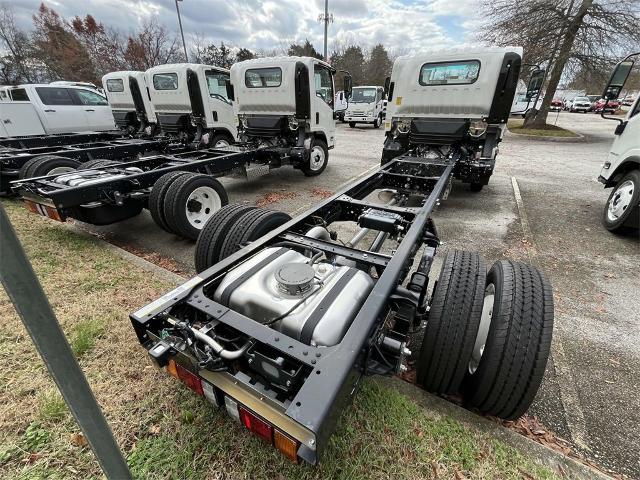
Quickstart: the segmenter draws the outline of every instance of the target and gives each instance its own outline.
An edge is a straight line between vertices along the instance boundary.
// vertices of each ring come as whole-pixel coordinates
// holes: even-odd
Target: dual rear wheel
[[[439,394],[461,394],[466,405],[486,414],[506,419],[515,419],[522,415],[531,404],[542,380],[550,350],[553,326],[553,298],[550,284],[536,268],[519,262],[498,260],[487,273],[483,261],[476,253],[453,251],[447,255],[432,298],[429,318],[417,364],[417,381],[428,391]]]

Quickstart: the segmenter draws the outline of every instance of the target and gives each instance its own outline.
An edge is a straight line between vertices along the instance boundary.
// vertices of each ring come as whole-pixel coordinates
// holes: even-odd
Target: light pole
[[[176,9],[178,18],[180,31],[182,40],[183,47],[185,58],[185,62],[188,62],[188,58],[185,40],[182,25],[180,12],[178,2],[184,0],[175,0]]]
[[[328,0],[325,0],[325,13],[318,16],[318,21],[324,23],[324,61],[328,61],[327,41],[328,29],[328,24],[333,22],[334,18],[333,14],[328,14]]]

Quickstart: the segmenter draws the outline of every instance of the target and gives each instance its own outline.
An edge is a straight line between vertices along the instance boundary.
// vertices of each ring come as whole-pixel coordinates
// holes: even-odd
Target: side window
[[[178,90],[178,77],[176,73],[165,73],[161,74],[153,74],[153,83],[154,89],[159,90]]]
[[[64,88],[43,87],[39,87],[35,89],[37,93],[44,105],[74,105],[75,103],[72,96],[68,89]]]
[[[106,82],[107,91],[116,93],[119,92],[123,92],[124,90],[124,84],[123,79],[109,79]]]
[[[480,69],[480,62],[477,60],[468,60],[470,61],[429,63],[423,65],[420,72],[419,81],[420,85],[426,86],[433,85],[451,85],[472,84],[477,80]]]
[[[226,86],[230,79],[230,74],[228,73],[209,70],[205,72],[206,79],[208,88],[209,94],[212,98],[217,98],[226,102],[230,103],[227,93]]]
[[[314,67],[314,79],[316,96],[321,98],[326,103],[333,108],[334,97],[332,75],[329,69],[321,65],[317,64]]]
[[[28,101],[30,100],[26,91],[23,87],[18,89],[14,89],[10,91],[10,96],[13,101]]]
[[[86,90],[80,89],[75,90],[75,91],[83,105],[92,106],[107,106],[109,105],[106,99],[97,93]]]
[[[282,81],[282,70],[278,67],[269,67],[271,68],[248,69],[245,73],[245,85],[249,88],[256,88],[279,87]]]

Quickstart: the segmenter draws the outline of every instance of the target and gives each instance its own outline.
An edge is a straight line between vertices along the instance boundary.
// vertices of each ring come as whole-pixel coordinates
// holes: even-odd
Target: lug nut
[[[403,346],[402,352],[401,352],[403,356],[407,357],[411,356],[412,352],[405,346],[404,348]]]
[[[405,373],[408,369],[406,365],[402,364],[401,363],[399,370],[400,373]]]

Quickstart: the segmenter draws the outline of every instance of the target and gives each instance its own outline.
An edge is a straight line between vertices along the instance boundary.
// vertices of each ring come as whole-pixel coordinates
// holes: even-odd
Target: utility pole
[[[177,13],[182,41],[185,59],[185,63],[189,61],[188,58],[185,40],[184,37],[183,29],[182,25],[180,12],[178,2],[184,0],[175,0],[175,2]]]
[[[328,61],[327,39],[328,37],[328,24],[333,22],[334,18],[333,14],[329,14],[328,9],[328,0],[325,0],[325,10],[324,14],[319,15],[318,21],[324,23],[324,59],[327,63]]]

